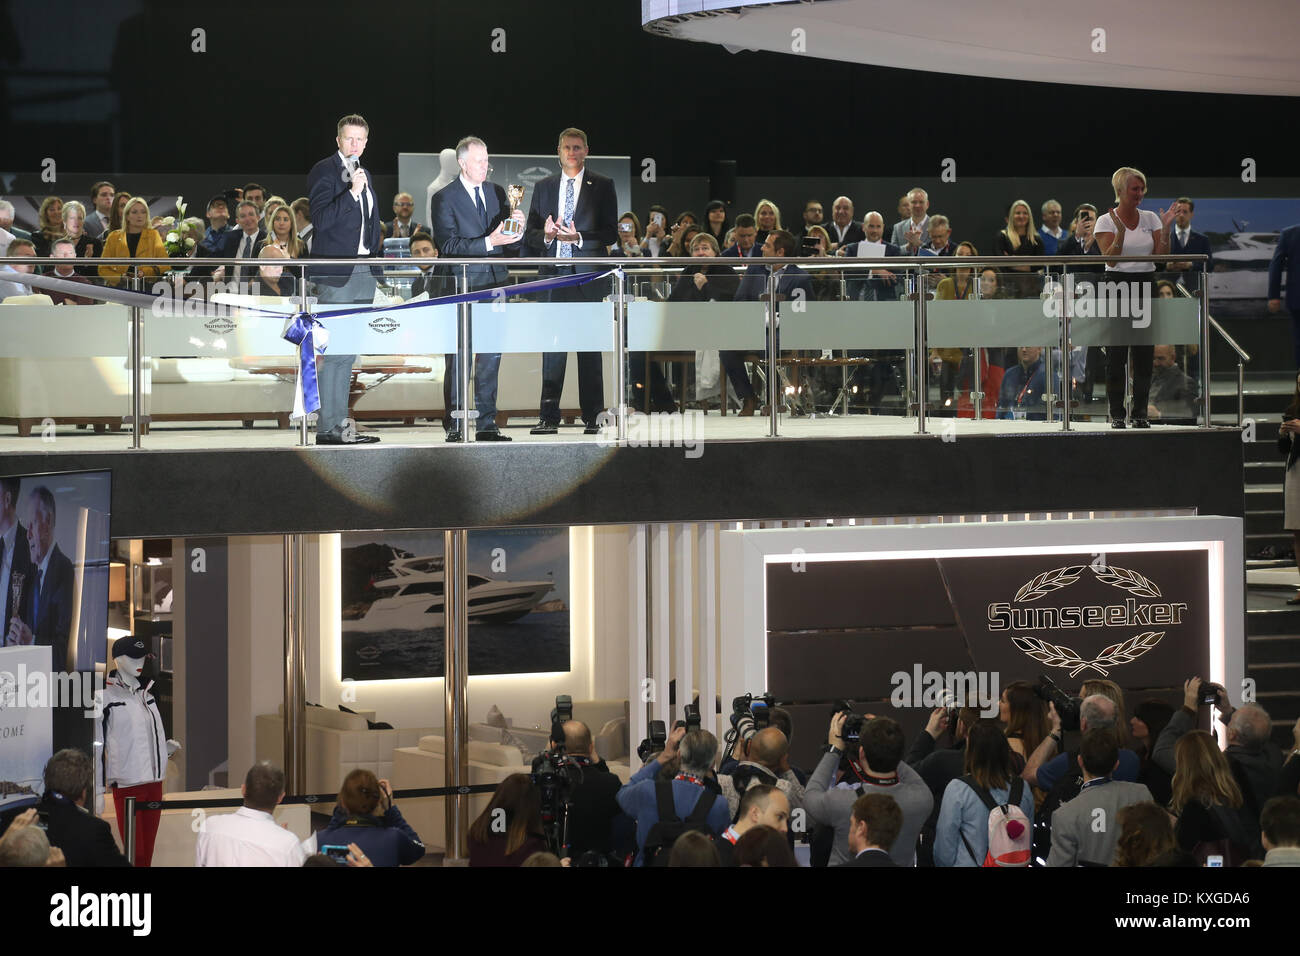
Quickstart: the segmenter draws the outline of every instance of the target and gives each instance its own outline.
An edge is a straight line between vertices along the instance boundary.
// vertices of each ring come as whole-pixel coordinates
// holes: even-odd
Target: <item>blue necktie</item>
[[[476,205],[484,231],[486,232],[489,222],[483,197],[481,186],[476,186],[475,191]]]
[[[575,206],[574,189],[574,179],[569,177],[566,181],[566,186],[563,221],[566,224],[572,221]],[[572,251],[573,243],[561,241],[557,256],[563,258],[572,257]]]

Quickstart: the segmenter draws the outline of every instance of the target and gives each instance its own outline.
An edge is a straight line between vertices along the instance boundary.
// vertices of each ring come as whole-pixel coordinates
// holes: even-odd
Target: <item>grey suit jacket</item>
[[[1112,780],[1087,786],[1075,797],[1061,806],[1052,814],[1051,829],[1052,845],[1047,865],[1053,867],[1071,867],[1079,865],[1079,861],[1106,866],[1111,865],[1120,831],[1117,815],[1119,810],[1129,805],[1153,800],[1151,793],[1144,784]]]
[[[900,221],[894,225],[890,242],[903,250],[903,255],[911,255],[907,250],[906,230],[910,227],[911,221],[910,217]],[[930,241],[928,229],[929,217],[927,217],[921,232],[921,247],[923,248],[929,245]]]

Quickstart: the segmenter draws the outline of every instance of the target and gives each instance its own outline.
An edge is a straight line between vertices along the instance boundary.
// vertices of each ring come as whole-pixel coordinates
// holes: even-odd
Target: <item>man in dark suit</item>
[[[534,186],[527,223],[526,246],[537,256],[561,260],[604,256],[617,237],[618,204],[613,180],[585,169],[589,141],[584,131],[570,127],[559,135],[558,152],[562,172],[546,178]],[[543,357],[539,423],[531,430],[534,435],[556,434],[560,418],[560,403],[567,363],[568,352],[547,352]],[[598,434],[597,416],[603,407],[602,353],[598,351],[578,352],[579,402],[586,434]],[[594,283],[551,291],[550,301],[583,302],[599,301],[607,291],[604,283]],[[558,264],[543,268],[541,275],[562,275],[598,271]]]
[[[316,163],[308,175],[308,190],[313,236],[310,258],[370,258],[382,256],[382,234],[375,193],[359,161],[368,141],[368,125],[363,117],[353,114],[338,120],[336,153]],[[319,446],[378,442],[378,436],[357,434],[347,415],[352,366],[357,356],[327,354],[320,360],[318,377],[320,400],[315,442]],[[362,263],[355,266],[320,266],[311,270],[317,300],[322,303],[372,303],[379,269]]]
[[[777,276],[776,294],[778,303],[783,300],[810,302],[815,298],[810,275],[794,263],[788,265],[784,262],[797,254],[797,244],[792,234],[784,230],[773,230],[768,236],[762,248],[763,259],[774,260],[771,273]],[[757,408],[757,396],[745,372],[744,363],[745,350],[720,350],[720,365],[727,372],[737,396],[742,402],[741,416],[752,416]],[[735,301],[761,301],[768,293],[768,267],[756,263],[748,269],[737,290]]]
[[[505,219],[512,218],[523,226],[524,216],[520,209],[510,215],[504,187],[486,182],[490,166],[488,152],[483,140],[469,135],[457,143],[456,154],[461,175],[433,195],[431,203],[434,237],[441,255],[454,258],[483,257],[493,261],[469,268],[466,275],[472,291],[502,284],[508,279],[507,269],[500,261],[506,254],[506,249],[521,240],[523,233],[508,234],[503,231]],[[512,440],[499,432],[495,419],[500,353],[481,353],[475,357],[476,441],[507,441]],[[445,374],[452,379],[453,408],[448,409],[449,416],[464,408],[459,393],[459,369],[456,355],[447,355]],[[449,443],[467,440],[468,434],[456,417],[451,417],[446,438]]]
[[[880,793],[869,793],[859,798],[853,805],[848,836],[849,848],[854,857],[844,866],[855,867],[895,867],[899,865],[891,858],[889,850],[897,839],[903,823],[903,814],[898,804],[891,795]]]
[[[261,228],[259,215],[255,204],[249,201],[239,201],[236,212],[236,227],[220,235],[217,240],[220,244],[217,255],[224,258],[238,259],[242,258],[257,259],[266,235],[265,230]],[[231,283],[250,282],[257,277],[257,266],[225,266],[225,280]]]
[[[894,352],[850,350],[849,357],[874,359],[869,366],[854,368],[849,387],[858,386],[858,391],[848,393],[864,396],[868,405],[878,413],[883,395],[890,388],[901,389],[900,369],[905,356]],[[904,283],[889,269],[872,270],[870,279],[847,279],[846,288],[848,297],[853,300],[870,301],[897,301],[904,291]],[[879,212],[873,211],[864,216],[864,237],[862,241],[841,247],[840,254],[849,257],[897,257],[905,254],[896,244],[884,241],[884,218]]]
[[[860,241],[865,238],[863,223],[853,220],[854,204],[848,196],[839,196],[834,202],[832,208],[832,221],[828,229],[833,251],[846,245]]]
[[[68,645],[72,614],[74,579],[73,565],[53,541],[56,516],[55,498],[47,486],[35,487],[28,497],[30,513],[27,529],[27,544],[31,565],[29,578],[25,585],[20,613],[10,623],[8,644],[50,646],[52,650],[52,667],[54,671],[72,670],[68,661]]]
[[[78,749],[67,748],[55,753],[44,767],[44,793],[37,807],[39,818],[45,826],[50,845],[62,849],[69,867],[127,867],[131,865],[118,848],[109,825],[85,808],[92,795],[94,767],[86,753]]]
[[[753,214],[743,213],[736,217],[732,233],[734,243],[721,253],[721,257],[760,257],[762,248],[756,241],[757,227]]]
[[[8,632],[14,617],[21,610],[14,600],[12,584],[21,581],[23,595],[31,585],[31,563],[26,530],[17,519],[17,507],[20,491],[20,479],[8,477],[0,479],[0,594],[4,603],[3,627],[6,633],[5,638],[0,644],[8,644]]]
[[[1283,306],[1281,286],[1284,272],[1286,280],[1286,291],[1285,306],[1292,316],[1294,356],[1297,367],[1300,367],[1300,223],[1287,228],[1281,233],[1270,264],[1268,276],[1268,308],[1271,313],[1279,312]]]
[[[420,231],[428,232],[425,226],[413,220],[414,202],[413,197],[408,193],[403,192],[396,195],[393,203],[394,217],[391,222],[382,223],[383,238],[410,238]]]
[[[1182,197],[1176,200],[1175,209],[1175,228],[1171,230],[1169,250],[1171,255],[1181,253],[1207,255],[1211,257],[1205,267],[1207,272],[1213,270],[1213,262],[1209,238],[1201,233],[1190,229],[1194,211],[1194,203],[1190,198]],[[1196,291],[1200,288],[1201,264],[1188,261],[1171,261],[1166,267],[1171,271],[1185,273],[1177,280],[1190,291]]]

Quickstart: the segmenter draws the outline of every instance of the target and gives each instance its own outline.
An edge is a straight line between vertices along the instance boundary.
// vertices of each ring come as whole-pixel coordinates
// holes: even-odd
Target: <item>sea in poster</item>
[[[341,678],[358,681],[441,677],[443,673],[443,532],[388,532],[343,534],[341,554],[342,627]],[[522,528],[470,532],[468,541],[470,622],[468,672],[472,675],[561,672],[570,670],[569,528]]]

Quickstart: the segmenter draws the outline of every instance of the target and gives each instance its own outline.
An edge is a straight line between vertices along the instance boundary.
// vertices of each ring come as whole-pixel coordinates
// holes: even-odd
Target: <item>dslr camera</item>
[[[1046,675],[1040,675],[1038,684],[1033,689],[1035,694],[1041,699],[1053,705],[1061,721],[1061,730],[1069,732],[1080,731],[1080,711],[1082,698],[1069,696]]]
[[[841,729],[841,738],[844,744],[844,753],[855,756],[859,748],[861,731],[866,721],[866,716],[855,713],[852,707],[847,701],[840,700],[835,702],[834,714],[843,713],[847,716]]]

